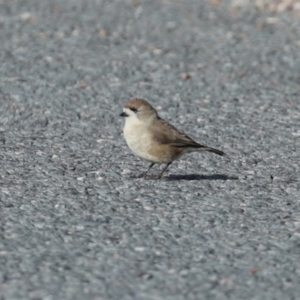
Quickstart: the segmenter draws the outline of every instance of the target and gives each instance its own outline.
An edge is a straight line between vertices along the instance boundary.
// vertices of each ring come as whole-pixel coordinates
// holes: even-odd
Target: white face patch
[[[129,116],[133,115],[135,113],[133,111],[128,108],[124,108],[123,111],[124,112]]]
[[[129,116],[126,118],[126,122],[130,121],[131,122],[139,121],[138,120],[137,113],[136,113],[129,108],[124,108],[123,111]]]

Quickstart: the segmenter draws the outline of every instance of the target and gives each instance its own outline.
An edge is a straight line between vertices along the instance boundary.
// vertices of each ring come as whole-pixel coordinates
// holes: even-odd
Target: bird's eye
[[[138,111],[136,108],[134,108],[130,107],[129,109],[135,113]]]

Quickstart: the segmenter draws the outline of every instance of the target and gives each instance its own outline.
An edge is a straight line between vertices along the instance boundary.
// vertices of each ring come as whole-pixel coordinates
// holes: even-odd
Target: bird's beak
[[[122,117],[128,117],[128,114],[125,112],[123,112],[119,115]]]

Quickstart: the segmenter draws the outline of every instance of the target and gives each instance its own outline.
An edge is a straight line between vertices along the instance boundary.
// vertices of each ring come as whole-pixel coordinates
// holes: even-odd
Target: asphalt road
[[[64,300],[101,299],[171,300],[192,299],[300,299],[300,38],[300,18],[294,12],[272,13],[247,6],[233,7],[231,1],[179,1],[21,0],[0,0],[0,299]],[[170,166],[163,180],[146,180],[134,178],[149,166],[134,156],[127,147],[122,136],[123,119],[119,115],[126,100],[133,96],[144,97],[156,107],[161,115],[199,142],[225,151],[230,159],[210,154],[192,154]],[[159,165],[151,173],[158,174]]]

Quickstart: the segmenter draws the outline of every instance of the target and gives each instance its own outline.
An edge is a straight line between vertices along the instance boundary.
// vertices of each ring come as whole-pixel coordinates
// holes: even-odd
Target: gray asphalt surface
[[[233,8],[229,0],[216,5],[205,1],[164,1],[0,0],[0,221],[0,300],[43,299],[135,299],[139,300],[202,299],[300,299],[300,151],[300,18],[292,12],[274,14],[249,7]],[[126,100],[133,96],[144,97],[156,107],[161,115],[197,141],[225,151],[231,160],[208,153],[192,154],[170,166],[163,181],[135,179],[149,165],[133,156],[122,137],[123,120],[119,115]],[[151,174],[157,174],[160,168],[156,165]]]

